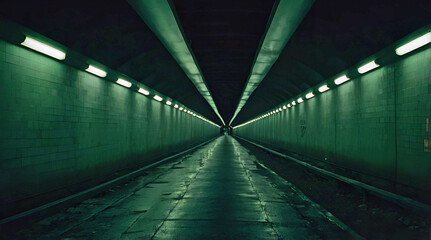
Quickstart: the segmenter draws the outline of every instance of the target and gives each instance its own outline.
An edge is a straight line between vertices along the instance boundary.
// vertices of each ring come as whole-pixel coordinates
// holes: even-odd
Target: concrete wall
[[[53,59],[18,46],[0,40],[0,189],[1,217],[7,216],[83,189],[114,177],[114,173],[121,174],[155,160],[198,144],[219,135],[218,128],[195,117],[111,82],[73,68]]]
[[[361,76],[291,108],[234,130],[234,134],[286,152],[297,153],[316,164],[321,165],[349,176],[389,190],[423,200],[431,200],[429,189],[431,185],[431,145],[427,145],[431,138],[431,49],[427,48],[413,55],[407,56],[397,62]]]

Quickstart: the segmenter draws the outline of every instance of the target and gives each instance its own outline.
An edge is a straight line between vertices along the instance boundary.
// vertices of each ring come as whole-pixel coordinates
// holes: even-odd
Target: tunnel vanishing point
[[[388,239],[431,239],[431,0],[356,1],[334,0],[99,0],[55,1],[5,0],[0,2],[0,239]]]

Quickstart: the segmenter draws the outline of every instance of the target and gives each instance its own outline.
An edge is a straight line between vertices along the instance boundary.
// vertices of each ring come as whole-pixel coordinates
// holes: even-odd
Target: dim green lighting
[[[375,61],[372,61],[358,68],[358,72],[362,74],[367,72],[380,66],[381,65],[376,64]]]
[[[123,79],[119,78],[116,82],[116,83],[125,87],[130,88],[131,86],[133,84]]]
[[[24,41],[20,44],[22,45],[29,48],[44,54],[50,56],[59,60],[64,60],[66,55],[65,53],[59,50],[47,45],[29,37],[26,37]]]
[[[431,42],[431,34],[429,31],[428,33],[406,44],[401,46],[396,49],[396,54],[401,56],[412,51],[421,47]]]
[[[106,77],[107,73],[104,71],[91,65],[89,65],[89,66],[86,70],[86,71],[91,73],[97,76],[102,77]]]

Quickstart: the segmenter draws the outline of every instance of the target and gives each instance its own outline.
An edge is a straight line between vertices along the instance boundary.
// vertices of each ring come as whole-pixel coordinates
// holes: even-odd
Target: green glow
[[[123,79],[119,78],[116,82],[116,83],[125,87],[130,88],[132,85],[133,84]]]
[[[380,66],[381,65],[376,64],[375,61],[372,61],[358,68],[358,72],[362,74],[367,72]]]
[[[220,115],[209,90],[192,51],[185,38],[176,17],[171,8],[169,1],[159,0],[146,0],[144,1],[128,0],[128,2],[163,44],[186,74],[193,83],[198,91],[202,95],[212,108],[223,124],[225,124],[223,119]]]
[[[269,26],[263,39],[262,43],[259,48],[245,87],[233,116],[229,123],[231,124],[254,91],[267,74],[281,53],[291,36],[310,8],[314,1],[310,0],[292,1],[294,0],[280,0],[272,18]]]
[[[91,73],[97,76],[102,77],[106,77],[107,73],[104,71],[91,65],[89,65],[89,66],[86,70],[86,71]]]
[[[29,37],[26,37],[24,41],[20,44],[22,45],[29,48],[44,54],[50,56],[59,60],[64,60],[66,56],[67,55],[63,52],[57,49],[47,45]]]
[[[396,49],[396,54],[400,56],[410,52],[423,46],[431,42],[431,33],[429,32],[424,35],[406,44],[401,46]]]

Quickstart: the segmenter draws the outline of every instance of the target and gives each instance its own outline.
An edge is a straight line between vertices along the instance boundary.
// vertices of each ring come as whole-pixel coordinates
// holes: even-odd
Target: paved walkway
[[[105,194],[87,200],[75,207],[69,208],[53,216],[39,222],[19,233],[20,237],[31,239],[296,239],[353,239],[322,214],[318,205],[312,203],[290,184],[257,163],[257,159],[246,150],[240,143],[230,136],[222,136],[191,154],[154,169],[126,184],[110,190]]]

